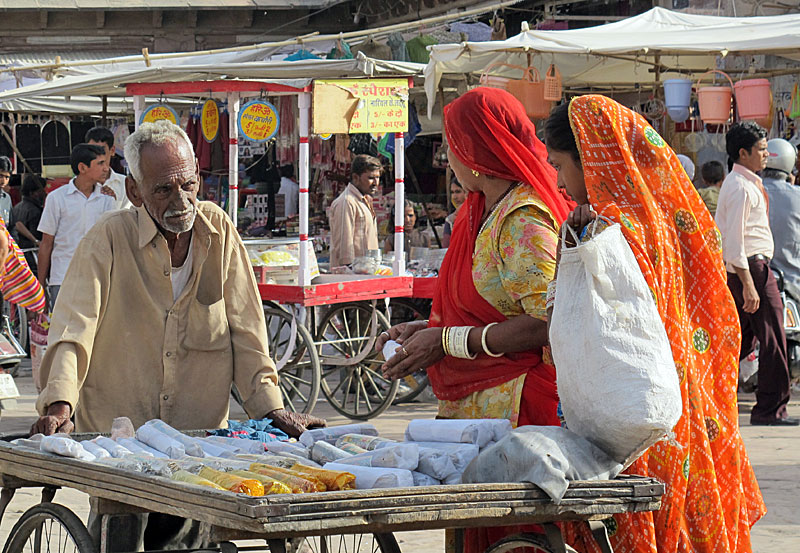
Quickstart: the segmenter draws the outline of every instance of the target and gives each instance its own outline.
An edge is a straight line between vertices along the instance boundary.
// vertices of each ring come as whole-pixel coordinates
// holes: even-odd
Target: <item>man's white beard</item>
[[[196,208],[194,204],[190,204],[189,210],[191,211],[191,215],[184,223],[172,225],[168,221],[169,217],[184,215],[187,211],[182,211],[169,209],[163,214],[163,219],[160,223],[163,229],[169,232],[176,234],[187,232],[192,228],[196,215]]]

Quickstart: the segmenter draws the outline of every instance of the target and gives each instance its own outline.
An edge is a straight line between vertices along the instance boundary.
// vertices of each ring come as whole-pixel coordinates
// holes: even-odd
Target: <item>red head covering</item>
[[[535,134],[535,127],[528,118],[521,103],[506,91],[489,88],[476,88],[445,107],[445,125],[449,146],[453,152],[467,167],[489,175],[530,185],[549,208],[559,224],[564,221],[570,205],[556,187],[556,171],[547,163],[545,147]],[[448,356],[427,371],[435,393],[439,399],[452,400],[459,399],[473,392],[490,388],[528,372],[525,388],[537,397],[525,395],[531,412],[520,416],[520,424],[557,424],[556,409],[555,373],[553,367],[541,362],[541,349],[494,358],[481,354],[474,360],[466,360]],[[482,326],[492,322],[502,322],[507,318],[477,292],[472,275],[472,260],[485,200],[484,194],[474,192],[469,194],[455,225],[449,248],[441,268],[431,314],[430,326]]]

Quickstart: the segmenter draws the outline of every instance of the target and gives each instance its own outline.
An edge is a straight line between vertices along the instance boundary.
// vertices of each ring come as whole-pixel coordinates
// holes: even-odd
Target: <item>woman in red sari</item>
[[[391,337],[404,347],[383,366],[385,376],[398,379],[425,366],[439,404],[440,418],[506,418],[516,425],[558,425],[555,373],[547,352],[546,289],[554,274],[558,231],[571,206],[556,186],[556,173],[547,161],[546,151],[522,105],[506,91],[490,88],[473,89],[445,107],[445,126],[450,166],[469,195],[454,225],[451,241],[439,275],[430,321],[399,324],[380,338],[379,349]],[[472,530],[464,541],[469,551],[481,551],[510,531],[506,529]]]

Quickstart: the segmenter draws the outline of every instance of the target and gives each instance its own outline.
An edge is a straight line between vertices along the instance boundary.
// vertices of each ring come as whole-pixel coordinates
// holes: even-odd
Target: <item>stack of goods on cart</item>
[[[402,442],[380,437],[376,428],[367,423],[308,430],[301,435],[299,441],[291,441],[281,432],[270,427],[268,419],[243,423],[230,421],[230,428],[199,437],[186,434],[157,419],[149,421],[136,430],[126,417],[115,419],[110,438],[102,435],[79,441],[66,434],[47,436],[39,434],[11,442],[15,446],[105,466],[118,470],[138,473],[186,484],[252,496],[366,489],[459,484],[464,471],[479,452],[507,434],[512,429],[508,420],[413,420],[409,424]]]
[[[256,276],[257,282],[264,284],[273,284],[296,285],[298,281],[299,255],[299,242],[284,242],[273,244],[259,244],[245,246]],[[310,274],[312,278],[320,274],[314,249],[312,246],[308,250],[308,263]]]
[[[323,469],[354,474],[356,488],[361,489],[459,484],[463,473],[472,460],[485,448],[493,444],[512,430],[509,420],[488,419],[450,420],[427,420],[419,419],[410,421],[405,433],[405,441],[400,442],[379,436],[376,428],[370,424],[357,424],[306,431],[300,438],[300,443],[307,447],[313,460],[322,465]]]

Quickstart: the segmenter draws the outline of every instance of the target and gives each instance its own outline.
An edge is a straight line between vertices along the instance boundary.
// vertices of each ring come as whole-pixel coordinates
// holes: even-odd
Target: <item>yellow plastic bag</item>
[[[309,467],[300,463],[295,463],[289,470],[298,473],[305,478],[315,478],[321,481],[329,491],[355,489],[355,476],[348,472],[344,472],[329,470],[322,468]]]
[[[230,491],[237,493],[241,493],[252,496],[263,496],[265,491],[262,483],[257,480],[243,478],[230,473],[221,472],[204,466],[200,471],[198,475],[215,483]]]
[[[218,490],[227,491],[226,489],[212,481],[184,470],[177,470],[171,474],[171,479],[177,481],[196,485],[209,487]]]
[[[292,493],[292,489],[285,484],[271,477],[249,471],[241,470],[235,470],[230,473],[243,478],[256,480],[262,483],[264,487],[265,493],[264,495],[277,494],[288,494]]]
[[[287,485],[291,489],[293,493],[310,493],[318,491],[327,491],[325,485],[319,481],[312,481],[281,468],[257,463],[250,464],[250,471],[259,474],[267,476]]]

